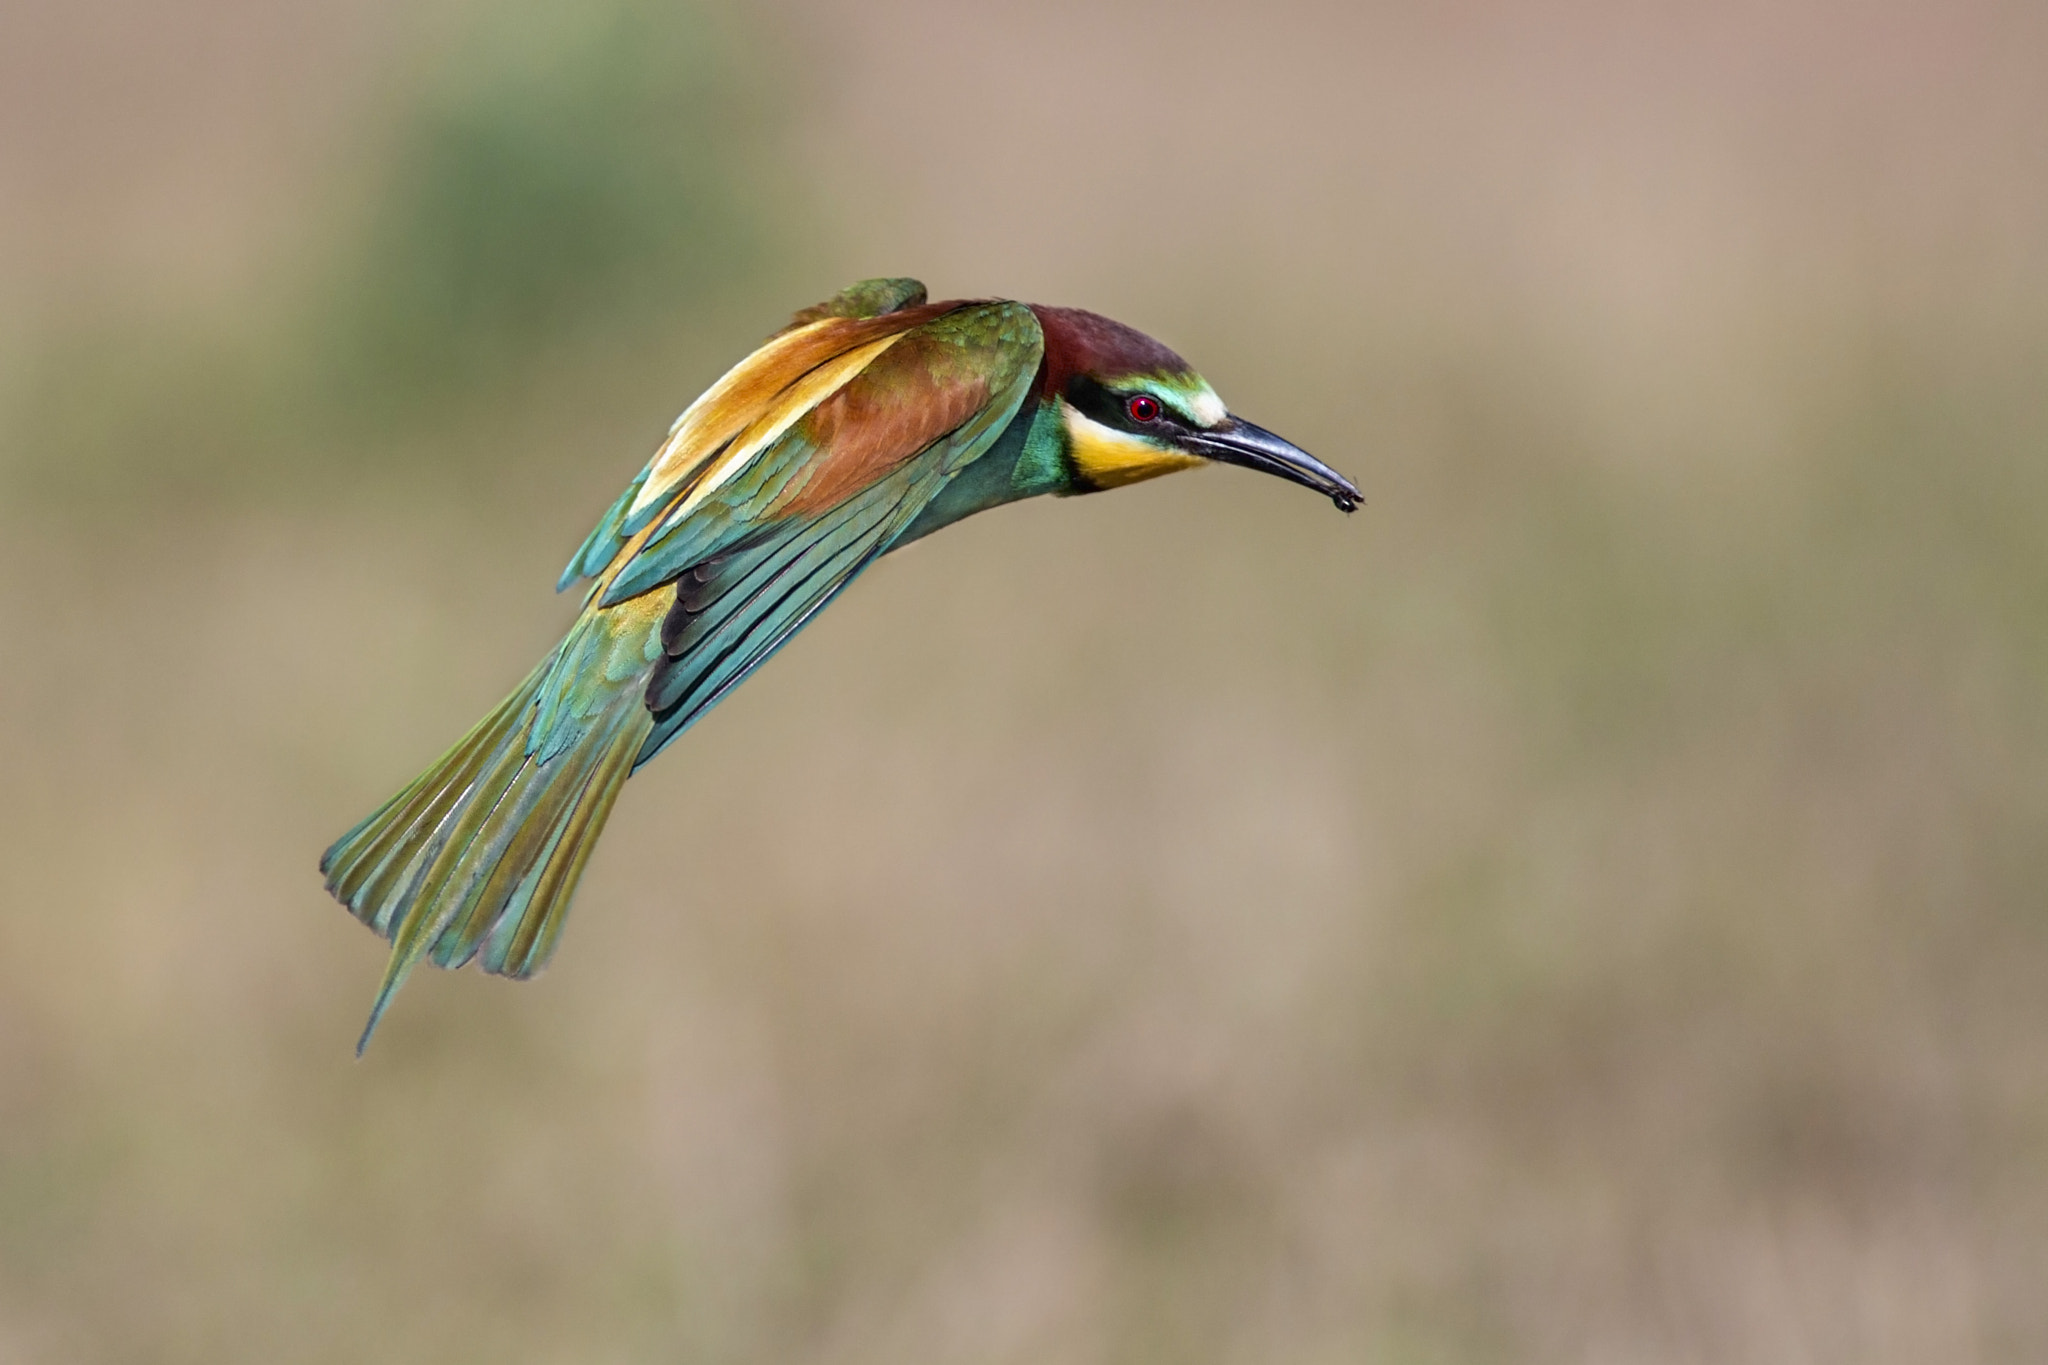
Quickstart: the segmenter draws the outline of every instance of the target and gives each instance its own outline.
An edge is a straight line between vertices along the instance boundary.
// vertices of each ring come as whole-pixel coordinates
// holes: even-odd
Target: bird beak
[[[1360,504],[1363,495],[1354,483],[1307,452],[1267,430],[1233,416],[1222,426],[1190,433],[1181,440],[1193,452],[1216,461],[1243,466],[1285,478],[1330,497],[1337,508],[1349,514]]]

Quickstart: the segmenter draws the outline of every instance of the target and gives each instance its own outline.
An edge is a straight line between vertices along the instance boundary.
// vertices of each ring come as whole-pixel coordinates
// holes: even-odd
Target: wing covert
[[[602,600],[620,600],[673,581],[676,595],[663,627],[663,656],[651,677],[645,701],[658,720],[637,761],[644,763],[753,670],[890,545],[958,472],[987,450],[1016,415],[1030,388],[1043,347],[1035,319],[1022,304],[989,304],[961,308],[922,327],[791,426],[750,465],[682,516],[659,524],[602,591]]]
[[[600,578],[643,527],[673,511],[678,500],[710,492],[745,466],[802,415],[853,378],[900,339],[960,304],[907,306],[873,316],[824,315],[783,330],[727,372],[678,417],[657,452],[598,523],[562,572],[558,591],[583,578]]]

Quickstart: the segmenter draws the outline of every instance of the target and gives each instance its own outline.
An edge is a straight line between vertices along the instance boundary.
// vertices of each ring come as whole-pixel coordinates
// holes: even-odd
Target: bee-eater
[[[1361,496],[1351,481],[1280,437],[1230,414],[1209,384],[1172,350],[1135,330],[1089,312],[991,299],[929,303],[919,281],[878,278],[805,310],[695,400],[567,564],[557,591],[588,579],[582,610],[563,639],[504,701],[433,766],[331,846],[320,861],[331,893],[394,946],[358,1054],[408,973],[423,957],[447,969],[478,959],[486,972],[528,978],[551,957],[577,882],[624,781],[734,689],[878,557],[971,514],[1028,496],[1091,493],[1214,462],[1242,465],[1302,483],[1352,512]]]

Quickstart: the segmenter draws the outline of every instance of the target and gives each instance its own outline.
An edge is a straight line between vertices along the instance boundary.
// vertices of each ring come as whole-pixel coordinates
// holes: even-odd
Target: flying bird
[[[999,300],[927,302],[924,285],[911,279],[872,279],[805,310],[694,401],[568,563],[557,591],[587,582],[583,607],[563,639],[495,710],[419,777],[336,841],[320,859],[328,890],[394,947],[357,1052],[360,1056],[397,990],[422,959],[451,970],[476,959],[487,972],[525,979],[552,955],[578,880],[624,782],[738,685],[879,557],[971,514],[1029,496],[1088,494],[1211,463],[1237,464],[1295,481],[1354,511],[1361,494],[1351,481],[1279,436],[1232,415],[1207,382],[1170,348],[1093,312]]]

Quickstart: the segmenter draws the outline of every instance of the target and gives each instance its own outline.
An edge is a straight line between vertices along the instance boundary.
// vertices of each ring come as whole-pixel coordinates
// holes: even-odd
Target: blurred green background
[[[950,5],[928,0],[764,4],[29,0],[0,10],[0,1361],[951,1362],[1993,1362],[2048,1357],[2048,9],[1993,0],[1761,6]],[[1348,521],[1300,490],[1228,470],[989,515],[888,562],[627,792],[542,981],[416,976],[364,1063],[350,1056],[385,950],[321,894],[317,853],[497,701],[569,619],[554,573],[689,398],[798,306],[879,273],[1106,312],[1175,344],[1243,411],[1351,472],[1371,501]]]

